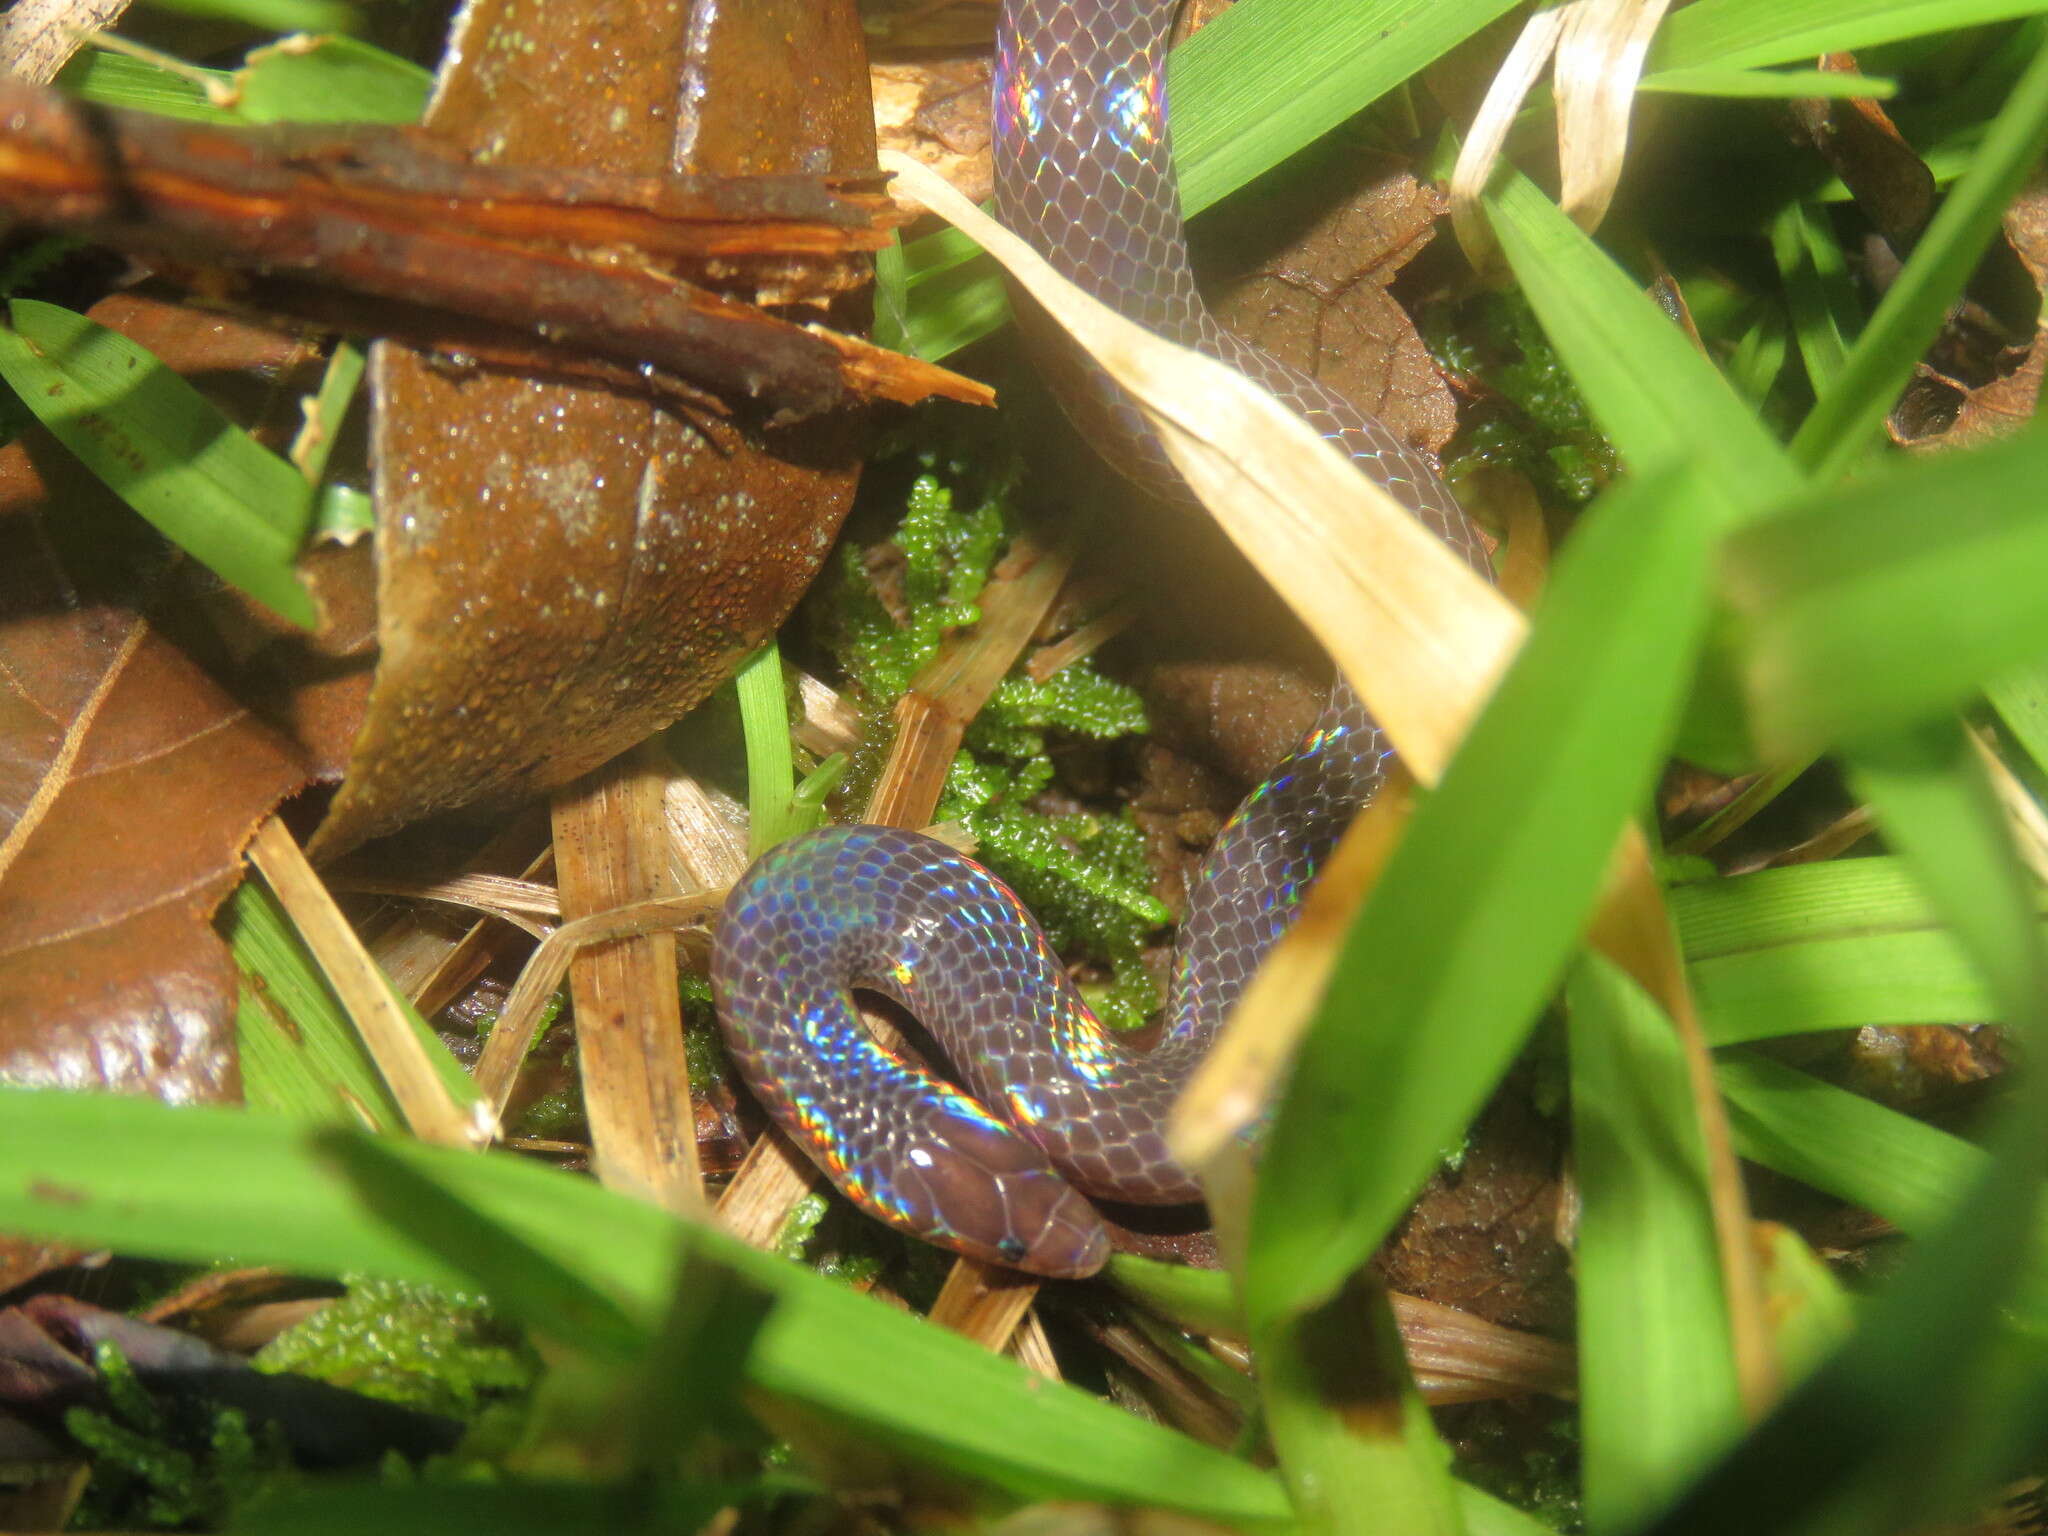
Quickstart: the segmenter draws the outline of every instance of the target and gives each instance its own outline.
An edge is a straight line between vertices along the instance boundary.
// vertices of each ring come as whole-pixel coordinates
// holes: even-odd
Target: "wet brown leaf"
[[[2035,417],[2048,360],[2048,327],[2038,315],[2029,344],[2002,350],[1989,381],[1968,382],[1924,365],[1887,422],[1895,441],[1914,448],[1973,445],[2014,431]],[[2048,180],[2037,177],[2014,201],[2003,219],[2005,239],[2038,293],[2048,294]]]
[[[1860,209],[1882,233],[1894,251],[1903,257],[1931,216],[1937,200],[1934,175],[1876,100],[1818,98],[1795,101],[1791,107],[1793,119],[1850,191]],[[1819,61],[1823,70],[1850,73],[1857,67],[1853,54],[1825,54]]]
[[[747,418],[687,420],[639,397],[496,373],[459,374],[387,342],[375,358],[380,658],[368,719],[316,851],[327,855],[442,807],[525,798],[566,782],[668,723],[702,699],[780,622],[824,557],[849,502],[859,461],[860,423],[848,415],[774,429]],[[675,169],[715,174],[866,169],[873,162],[872,115],[858,25],[850,6],[769,0],[739,8],[613,0],[572,8],[528,0],[476,0],[464,14],[428,126],[497,160],[658,176]],[[481,45],[491,34],[520,35],[531,45],[515,51]]]
[[[150,601],[161,595],[163,558],[152,534],[39,429],[0,450],[0,895],[0,1080],[150,1093],[172,1101],[233,1098],[240,1091],[230,1032],[236,973],[207,919],[240,878],[240,850],[258,823],[308,776],[296,747],[225,691],[155,620]],[[98,317],[119,322],[118,305]]]
[[[878,139],[883,146],[908,153],[934,169],[965,195],[979,202],[992,196],[991,124],[989,103],[990,59],[983,53],[965,59],[925,59],[877,64],[872,71]]]
[[[1318,156],[1313,212],[1277,219],[1266,201],[1241,213],[1230,207],[1210,217],[1229,232],[1222,238],[1247,273],[1212,295],[1212,306],[1224,325],[1318,378],[1419,446],[1438,451],[1456,428],[1455,401],[1406,313],[1386,288],[1431,239],[1444,206],[1441,196],[1393,161],[1349,154]]]

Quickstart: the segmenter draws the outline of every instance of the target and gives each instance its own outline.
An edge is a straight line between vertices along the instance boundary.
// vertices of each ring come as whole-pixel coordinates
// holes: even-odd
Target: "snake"
[[[1049,1278],[1083,1278],[1102,1267],[1113,1247],[1098,1201],[1167,1206],[1201,1200],[1200,1182],[1168,1149],[1167,1117],[1266,953],[1289,926],[1320,863],[1384,778],[1391,747],[1341,677],[1308,734],[1225,822],[1189,889],[1159,1041],[1136,1051],[1094,1016],[1026,905],[997,876],[945,843],[913,830],[838,824],[799,835],[765,852],[729,893],[713,945],[711,980],[723,1035],[736,1068],[773,1119],[856,1207],[892,1226],[967,1256]],[[1085,291],[1161,335],[1218,358],[1262,383],[1490,580],[1489,556],[1426,454],[1341,395],[1227,330],[1203,304],[1188,260],[1167,125],[1166,61],[1175,0],[1003,0],[997,29],[993,134],[997,214]],[[1108,462],[1146,489],[1186,500],[1162,448],[1134,404],[1021,303],[1018,320],[1067,413]],[[879,993],[908,1009],[951,1069],[950,1077],[876,1042],[859,1019],[856,991]]]

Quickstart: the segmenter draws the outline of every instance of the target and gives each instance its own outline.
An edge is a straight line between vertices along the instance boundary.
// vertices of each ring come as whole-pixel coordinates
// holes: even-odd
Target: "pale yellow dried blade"
[[[1301,616],[1354,685],[1419,779],[1432,783],[1521,638],[1522,618],[1499,594],[1293,411],[1229,366],[1153,335],[1067,282],[1023,243],[921,166],[897,154],[882,159],[914,195],[983,244],[1146,413],[1178,469],[1257,569]]]

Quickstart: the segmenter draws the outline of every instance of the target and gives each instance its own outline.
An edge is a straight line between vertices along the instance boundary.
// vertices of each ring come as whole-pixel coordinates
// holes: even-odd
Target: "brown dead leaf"
[[[1924,364],[1887,421],[1893,440],[1913,449],[1973,445],[2008,434],[2034,418],[2048,364],[2048,326],[2040,315],[2027,345],[2003,348],[1994,362],[1993,377],[1972,383]],[[2037,176],[2015,199],[2002,220],[2007,243],[2039,294],[2048,294],[2048,179]]]
[[[1407,315],[1386,287],[1429,241],[1445,205],[1440,195],[1391,160],[1347,154],[1317,156],[1316,173],[1301,180],[1316,196],[1309,210],[1291,218],[1262,199],[1254,206],[1229,205],[1211,216],[1207,230],[1244,274],[1211,295],[1212,307],[1226,326],[1332,387],[1419,446],[1438,451],[1456,428],[1455,400]]]
[[[1934,175],[1876,100],[1815,98],[1792,102],[1791,115],[1819,153],[1849,189],[1856,203],[1901,257],[1906,253],[1932,214],[1937,197]],[[1853,54],[1825,54],[1819,61],[1823,70],[1850,73],[1857,68]]]
[[[860,422],[847,415],[771,430],[743,417],[687,421],[643,398],[499,373],[458,373],[386,342],[375,359],[380,657],[369,713],[340,794],[313,847],[326,856],[446,806],[522,799],[569,781],[668,723],[709,694],[782,619],[824,558],[849,503],[859,462]],[[481,0],[466,10],[428,124],[494,159],[659,175],[673,167],[718,174],[868,168],[874,146],[865,62],[851,8],[775,0],[720,11],[718,24],[693,30],[683,0],[602,0],[593,9],[522,0]],[[513,53],[462,44],[489,35],[521,35],[532,45]]]
[[[153,535],[38,429],[0,451],[0,778],[0,1079],[20,1083],[152,1093],[171,1101],[236,1098],[240,1086],[230,1035],[236,973],[207,919],[239,879],[241,846],[272,807],[306,781],[296,747],[221,688],[149,615],[147,574],[163,562]]]

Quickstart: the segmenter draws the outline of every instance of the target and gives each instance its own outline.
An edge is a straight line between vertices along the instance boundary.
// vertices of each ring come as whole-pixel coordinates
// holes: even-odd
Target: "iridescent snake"
[[[726,1040],[738,1068],[773,1117],[857,1206],[890,1224],[962,1253],[1052,1277],[1086,1276],[1109,1256],[1109,1232],[1088,1197],[1162,1205],[1201,1199],[1196,1179],[1168,1153],[1163,1130],[1172,1105],[1338,835],[1377,788],[1389,750],[1341,679],[1308,737],[1237,810],[1209,852],[1181,927],[1164,1037],[1149,1053],[1125,1047],[1090,1013],[1032,917],[1001,880],[944,844],[912,831],[848,825],[808,833],[767,852],[732,890],[716,940],[711,972]],[[1003,0],[994,83],[998,212],[1072,280],[1133,320],[1236,366],[1301,413],[1484,574],[1484,548],[1425,456],[1328,388],[1223,330],[1201,302],[1187,260],[1165,124],[1165,60],[1174,0]],[[1150,489],[1184,496],[1137,410],[1049,335],[1041,356],[1074,420],[1113,464]],[[875,1045],[854,1011],[852,987],[895,998],[922,1023],[971,1094]]]

